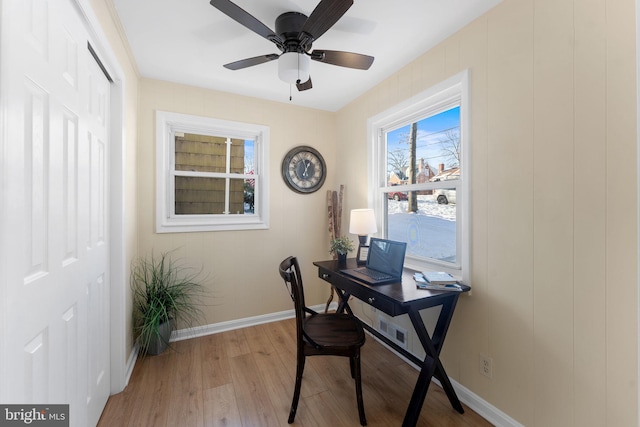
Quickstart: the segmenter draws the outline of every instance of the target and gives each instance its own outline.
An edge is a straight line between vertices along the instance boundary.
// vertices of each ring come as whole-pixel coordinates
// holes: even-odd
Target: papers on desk
[[[453,277],[449,275],[451,278],[450,280],[446,280],[446,283],[438,282],[432,282],[428,280],[425,275],[428,273],[414,273],[414,280],[418,289],[436,290],[441,291],[462,292],[463,288],[457,283]]]

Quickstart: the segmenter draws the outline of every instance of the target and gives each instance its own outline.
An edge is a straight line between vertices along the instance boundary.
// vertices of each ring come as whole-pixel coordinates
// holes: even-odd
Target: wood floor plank
[[[246,336],[258,369],[266,387],[273,407],[281,425],[286,424],[290,407],[290,394],[292,394],[295,380],[295,371],[292,372],[283,362],[269,337],[269,330],[272,327],[268,325],[261,325],[254,328],[248,328],[246,331]]]
[[[170,352],[175,368],[173,374],[169,409],[167,415],[167,425],[171,426],[183,424],[196,427],[203,427],[204,419],[202,377],[202,367],[200,349],[200,340],[186,340],[174,343],[174,351]]]
[[[200,353],[200,348],[201,340],[195,340],[191,339],[174,343],[174,351],[170,354],[173,359],[173,364],[175,368],[172,387],[177,393],[187,393],[194,390],[203,390],[202,380],[203,376],[202,371],[202,356]]]
[[[232,383],[228,383],[212,388],[203,391],[204,407],[204,427],[223,427],[242,426],[242,423],[238,406],[235,396],[235,390]]]
[[[227,354],[229,358],[250,353],[250,351],[245,335],[245,329],[241,329],[237,330],[227,331],[222,333],[225,340],[225,345],[227,350]]]
[[[278,425],[278,419],[273,407],[266,387],[261,377],[253,354],[245,354],[230,358],[230,363],[233,381],[236,393],[236,400],[238,405],[243,426],[247,426],[266,427]]]
[[[173,348],[158,356],[148,356],[138,360],[127,388],[121,393],[110,397],[98,427],[128,426],[135,427],[285,427],[293,394],[296,363],[295,348],[295,320],[289,319],[281,321],[174,343]],[[305,427],[350,427],[359,425],[354,382],[350,375],[348,358],[315,356],[307,359],[300,400],[294,426]],[[401,424],[419,372],[368,335],[362,353],[363,395],[368,427],[395,427]],[[443,390],[432,383],[418,422],[419,427],[483,427],[492,425],[465,406],[465,414],[460,414],[453,410]]]
[[[144,372],[134,404],[135,408],[127,425],[131,427],[160,427],[166,425],[171,389],[171,374],[174,368],[172,364],[171,349],[162,354],[157,356],[148,356],[138,360],[142,365]]]
[[[340,411],[330,410],[338,406],[335,395],[329,391],[320,393],[304,398],[304,406],[300,404],[296,418],[296,424],[299,423],[304,426],[315,426],[322,427],[326,426],[337,427],[347,427],[356,425],[351,418],[345,418]],[[357,413],[357,408],[354,408]]]
[[[229,363],[229,358],[226,346],[226,340],[224,334],[213,334],[197,339],[201,341],[200,350],[201,354],[202,380],[204,390],[230,384],[232,383],[231,373]]]
[[[204,399],[202,390],[191,390],[187,393],[178,393],[176,389],[171,398],[167,414],[167,426],[183,426],[204,427]]]
[[[137,363],[134,368],[130,378],[129,384],[123,392],[110,396],[104,410],[101,418],[111,420],[111,425],[118,426],[127,426],[130,419],[133,418],[132,413],[134,409],[136,399],[140,394],[140,387],[145,371],[142,363]]]

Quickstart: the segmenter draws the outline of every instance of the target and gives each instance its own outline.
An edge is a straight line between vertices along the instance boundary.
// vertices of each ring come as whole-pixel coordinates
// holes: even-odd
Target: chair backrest
[[[301,342],[303,331],[303,325],[302,323],[305,317],[305,305],[303,283],[298,262],[296,257],[290,256],[281,262],[279,268],[279,272],[284,281],[286,286],[287,286],[294,304],[296,319],[296,326],[298,342]]]

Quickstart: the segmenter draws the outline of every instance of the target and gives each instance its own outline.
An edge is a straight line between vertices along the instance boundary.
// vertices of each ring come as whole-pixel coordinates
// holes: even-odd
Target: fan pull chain
[[[292,101],[292,86],[290,83],[290,93],[289,100]]]

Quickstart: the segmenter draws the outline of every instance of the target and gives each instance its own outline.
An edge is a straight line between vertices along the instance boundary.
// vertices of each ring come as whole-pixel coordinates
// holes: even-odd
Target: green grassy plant
[[[133,263],[131,273],[131,285],[133,293],[134,315],[134,326],[136,335],[139,339],[141,350],[145,355],[152,340],[157,339],[164,341],[169,341],[160,335],[160,325],[166,322],[176,322],[182,327],[190,327],[203,315],[200,308],[205,290],[198,280],[201,272],[193,270],[173,261],[167,253],[163,253],[158,257],[152,256],[138,259]]]

